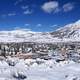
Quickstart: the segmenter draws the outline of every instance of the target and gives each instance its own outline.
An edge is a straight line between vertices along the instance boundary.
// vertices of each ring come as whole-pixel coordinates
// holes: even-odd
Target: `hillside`
[[[77,20],[79,21],[69,24],[65,25],[64,27],[60,28],[53,32],[34,32],[29,30],[23,29],[14,30],[10,31],[0,31],[0,42],[32,42],[47,43],[61,42],[76,41],[80,41],[80,20]]]

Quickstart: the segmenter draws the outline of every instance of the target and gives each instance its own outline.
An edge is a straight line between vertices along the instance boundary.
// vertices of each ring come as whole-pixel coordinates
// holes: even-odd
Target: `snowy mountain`
[[[72,41],[79,41],[80,39],[80,20],[77,21],[77,22],[66,25],[65,26],[58,29],[54,32],[53,32],[50,34],[54,36],[52,37],[56,37],[64,39],[62,40],[66,39]]]
[[[25,29],[20,29],[9,31],[0,31],[0,42],[32,42],[47,43],[61,42],[72,41],[80,41],[80,20],[77,21],[77,22],[69,24],[61,28],[60,28],[57,30],[53,32],[43,32],[45,33],[41,32],[35,32]]]
[[[0,42],[36,42],[45,43],[43,42],[47,43],[51,43],[57,40],[59,41],[58,38],[53,38],[51,34],[48,32],[42,33],[44,32],[34,32],[29,30],[23,29],[17,29],[19,30],[7,31],[0,31]]]

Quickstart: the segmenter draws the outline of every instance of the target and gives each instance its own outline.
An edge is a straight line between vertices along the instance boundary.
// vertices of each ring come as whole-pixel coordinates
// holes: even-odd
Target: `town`
[[[34,59],[39,58],[49,60],[47,59],[52,59],[53,58],[54,59],[57,55],[61,61],[62,60],[73,58],[76,56],[74,56],[76,53],[79,60],[80,56],[79,58],[80,52],[80,43],[78,42],[64,43],[59,42],[61,43],[55,43],[51,44],[47,43],[37,43],[31,42],[33,43],[29,42],[20,42],[22,43],[18,42],[20,43],[1,43],[0,46],[0,56],[7,58],[6,57],[8,56],[21,58],[19,59],[27,59],[31,58]],[[72,56],[74,57],[71,57]]]

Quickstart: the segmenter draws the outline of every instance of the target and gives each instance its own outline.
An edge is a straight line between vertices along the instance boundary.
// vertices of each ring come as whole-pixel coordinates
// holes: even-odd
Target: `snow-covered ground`
[[[0,60],[0,80],[80,80],[80,64],[78,60],[80,60],[80,56],[78,59],[78,57],[73,55],[74,56],[70,57],[71,59],[67,61],[56,62],[55,60],[51,59],[51,60],[35,59],[29,59],[23,60],[25,59],[12,58],[8,57],[8,59],[4,60]],[[54,34],[52,34],[49,32],[44,32],[46,33],[40,32],[35,32],[27,30],[20,30],[4,31],[0,31],[0,42],[5,42],[3,43],[9,42],[7,43],[14,42],[31,42],[46,43],[67,42],[76,42],[74,41],[78,42],[79,41],[80,43],[80,20],[76,22],[65,26],[64,28],[61,28],[56,31],[55,35],[58,34],[60,34],[55,37],[54,38]],[[74,62],[70,60],[72,60],[76,61]],[[62,38],[59,37],[61,36]]]
[[[80,80],[80,63],[78,63],[71,61],[63,61],[59,63],[55,62],[57,61],[51,60],[35,59],[36,60],[32,59],[25,59],[27,60],[20,59],[20,60],[16,58],[8,58],[8,59],[4,61],[0,61],[0,80]]]

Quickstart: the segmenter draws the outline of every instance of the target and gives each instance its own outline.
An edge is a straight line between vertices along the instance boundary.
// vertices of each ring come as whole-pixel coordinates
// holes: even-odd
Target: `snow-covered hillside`
[[[53,37],[57,37],[61,39],[62,39],[63,42],[73,41],[71,42],[76,41],[74,42],[80,41],[80,20],[77,21],[73,23],[69,24],[68,24],[63,27],[62,27],[51,33],[51,34]]]
[[[42,33],[44,32],[34,32],[23,29],[18,29],[20,30],[6,31],[0,31],[0,42],[36,42],[49,43],[55,42],[56,40],[60,41],[61,40],[57,38],[53,38],[51,34],[48,32]]]
[[[61,28],[60,28],[57,30],[53,32],[34,32],[29,30],[23,29],[14,30],[10,31],[0,31],[0,42],[32,42],[47,43],[62,42],[76,41],[80,41],[80,20],[78,20],[78,21],[67,25]]]
[[[76,36],[77,39],[80,35],[80,20],[77,21],[77,22],[65,25],[65,26],[58,29],[54,32],[53,33],[52,32],[53,36],[64,38],[64,37],[68,38],[72,38]]]

